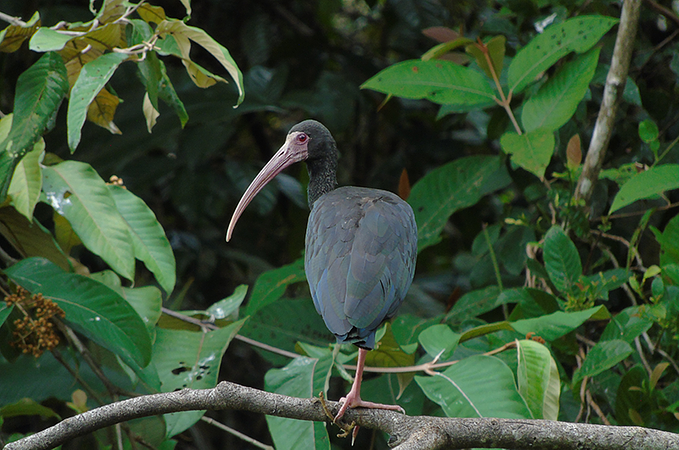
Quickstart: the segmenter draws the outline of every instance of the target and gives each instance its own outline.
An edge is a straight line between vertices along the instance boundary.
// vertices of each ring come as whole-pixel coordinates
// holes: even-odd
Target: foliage
[[[671,99],[679,74],[675,35],[659,28],[660,17],[646,10],[608,157],[589,205],[575,198],[574,191],[599,106],[615,36],[618,8],[608,3],[537,2],[445,5],[439,2],[287,2],[275,12],[253,8],[157,6],[107,0],[88,16],[78,9],[67,23],[40,11],[27,22],[15,21],[0,33],[4,84],[16,86],[13,99],[3,92],[0,107],[14,112],[0,119],[0,226],[5,302],[0,302],[0,415],[4,433],[18,431],[17,416],[59,417],[135,394],[214,386],[221,376],[297,397],[344,395],[355,347],[335,348],[309,297],[300,257],[305,223],[304,171],[282,176],[256,198],[228,246],[222,241],[228,216],[257,169],[243,159],[264,160],[292,122],[311,116],[323,121],[337,137],[342,154],[340,180],[407,192],[419,226],[419,253],[416,279],[398,316],[378,331],[378,347],[367,358],[376,375],[366,377],[362,394],[366,400],[399,404],[411,415],[482,416],[633,424],[679,432],[679,222],[672,201],[679,186],[676,105]],[[342,443],[323,425],[270,417],[250,420],[232,412],[223,417],[250,435],[262,435],[265,426],[276,448],[325,448]],[[204,412],[170,414],[124,430],[122,439],[171,448]],[[27,323],[38,320],[60,331],[38,355],[25,333]],[[98,446],[117,445],[108,433],[96,434]],[[403,367],[401,374],[380,374],[379,367]],[[404,167],[413,184],[398,181]]]

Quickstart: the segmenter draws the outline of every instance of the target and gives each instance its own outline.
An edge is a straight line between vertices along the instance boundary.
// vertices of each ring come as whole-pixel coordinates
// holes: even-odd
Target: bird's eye
[[[299,144],[303,144],[307,142],[309,138],[307,134],[305,133],[299,133],[296,138],[296,139]]]

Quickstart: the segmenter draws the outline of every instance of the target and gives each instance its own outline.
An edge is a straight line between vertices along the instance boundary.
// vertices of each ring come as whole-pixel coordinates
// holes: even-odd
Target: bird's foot
[[[347,396],[340,399],[339,402],[342,405],[338,413],[333,420],[337,423],[342,418],[348,408],[355,408],[360,407],[374,409],[383,409],[397,411],[405,414],[405,410],[399,405],[390,405],[363,401],[359,395],[352,395],[354,392],[350,392]]]

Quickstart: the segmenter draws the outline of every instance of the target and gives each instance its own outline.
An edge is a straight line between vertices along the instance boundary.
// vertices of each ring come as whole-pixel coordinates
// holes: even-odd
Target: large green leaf
[[[281,369],[270,369],[265,376],[265,389],[270,392],[296,397],[305,398],[317,397],[321,392],[327,392],[327,383],[332,370],[332,355],[329,350],[326,355],[320,359],[304,357],[298,357]],[[276,449],[280,450],[313,449],[330,449],[329,437],[324,423],[320,422],[302,421],[266,415],[266,418]]]
[[[44,150],[45,146],[44,141],[41,139],[34,144],[32,149],[26,153],[17,165],[10,183],[8,192],[13,206],[30,221],[33,216],[33,211],[38,201],[40,195],[42,184],[42,176],[40,164],[44,155]],[[13,118],[13,114],[8,114],[0,120],[0,143],[7,137],[11,129]]]
[[[66,271],[72,271],[71,265],[67,257],[56,242],[52,234],[47,230],[36,220],[30,221],[12,207],[0,208],[0,233],[23,257],[40,256],[45,257]]]
[[[81,130],[85,122],[90,105],[97,95],[104,87],[118,67],[129,55],[122,53],[114,53],[116,52],[103,55],[85,64],[82,68],[79,75],[72,88],[69,100],[67,118],[67,124],[68,142],[71,152],[74,152],[80,141],[81,137]]]
[[[0,144],[0,199],[4,199],[14,170],[19,161],[34,145],[41,138],[44,133],[53,127],[58,109],[69,88],[65,65],[60,55],[50,52],[44,55],[28,69],[18,77],[15,95],[15,105],[12,124],[9,134]]]
[[[58,51],[64,48],[67,42],[68,42],[76,37],[72,34],[67,34],[45,27],[40,27],[32,36],[29,42],[29,49],[36,52],[43,52]]]
[[[447,417],[489,417],[519,419],[528,419],[533,418],[526,404],[517,389],[511,369],[501,360],[492,356],[476,355],[462,360],[432,377],[416,376],[415,379],[429,399],[440,405]]]
[[[144,367],[149,363],[151,356],[151,341],[150,336],[142,320],[131,305],[111,288],[90,278],[80,275],[65,272],[46,259],[34,257],[25,259],[6,269],[5,274],[14,282],[32,293],[41,293],[44,297],[52,299],[65,313],[65,320],[71,327],[80,332],[96,343],[118,355],[131,367],[137,366]]]
[[[541,128],[548,131],[555,131],[567,122],[575,112],[578,105],[587,92],[589,84],[593,77],[598,63],[600,48],[594,48],[566,64],[555,76],[551,78],[533,95],[523,104],[521,118],[524,129],[529,132]]]
[[[612,340],[598,342],[588,353],[580,368],[573,374],[573,383],[575,385],[586,376],[591,377],[595,376],[609,369],[624,360],[634,352],[629,343],[622,340],[614,339]]]
[[[246,307],[246,314],[250,315],[279,299],[285,292],[288,285],[306,280],[306,276],[304,270],[304,260],[301,258],[292,263],[263,273],[258,277],[253,288],[251,297]]]
[[[478,71],[443,60],[410,60],[395,64],[383,70],[364,83],[361,87],[405,98],[416,99],[425,98],[435,103],[442,104],[465,105],[483,105],[494,99],[494,92],[486,78]]]
[[[675,215],[666,225],[662,233],[654,227],[651,228],[661,248],[660,251],[660,265],[663,266],[670,264],[675,264],[679,263],[679,215]]]
[[[569,19],[562,23],[550,26],[541,34],[537,36],[527,45],[519,51],[510,64],[508,71],[508,81],[510,92],[516,94],[521,91],[539,75],[550,67],[562,57],[573,51],[581,53],[590,49],[619,20],[615,18],[594,15],[590,16],[583,15]]]
[[[447,360],[453,353],[457,347],[460,338],[460,334],[456,333],[446,324],[437,324],[427,328],[420,333],[418,339],[426,353],[433,358],[438,356],[442,360]]]
[[[560,382],[559,373],[555,362],[549,350],[544,345],[532,340],[519,340],[517,344],[518,367],[517,372],[518,388],[519,392],[525,400],[535,419],[557,420],[559,410]]]
[[[152,362],[156,368],[162,384],[161,388],[163,392],[170,392],[184,388],[199,389],[213,388],[217,384],[220,365],[224,353],[246,319],[244,319],[222,328],[208,332],[198,332],[157,328],[156,333],[156,340],[153,346],[153,353]],[[164,415],[167,426],[167,437],[173,436],[187,429],[202,417],[205,411],[190,411]]]
[[[162,307],[162,296],[160,290],[154,286],[142,286],[144,287],[131,288],[121,287],[120,290],[123,296],[135,310],[142,319],[149,330],[149,332],[153,332],[158,321],[161,315]]]
[[[578,252],[574,244],[559,225],[555,225],[550,228],[545,236],[544,249],[544,255],[545,267],[554,286],[564,295],[568,293],[578,280],[582,272],[582,266]]]
[[[322,319],[317,313],[310,298],[302,299],[285,299],[271,304],[253,314],[240,333],[248,337],[284,350],[295,351],[295,344],[300,341],[319,346],[326,346],[335,340],[333,335],[327,329]],[[278,365],[286,360],[277,355],[266,353],[265,355],[272,358]]]
[[[239,308],[246,296],[248,289],[248,285],[240,285],[235,289],[233,294],[223,299],[212,304],[206,311],[207,312],[216,319],[223,319],[231,317],[237,318]]]
[[[655,197],[668,190],[679,189],[679,164],[667,164],[665,165],[652,167],[648,170],[639,173],[635,175],[621,187],[614,200],[610,210],[609,214],[614,212],[638,200]]]
[[[537,129],[521,135],[511,132],[506,133],[501,137],[500,142],[503,151],[511,156],[512,162],[542,179],[553,154],[555,146],[555,140],[553,131],[542,129]]]
[[[87,248],[104,259],[116,272],[130,280],[134,279],[135,261],[130,228],[118,211],[109,189],[92,167],[85,163],[74,161],[65,161],[53,166],[45,167],[43,171],[43,191],[50,204],[57,212],[68,220],[76,234]]]
[[[520,320],[510,323],[511,327],[518,332],[525,335],[532,332],[550,342],[576,329],[587,320],[596,316],[597,319],[604,319],[610,316],[605,307],[601,305],[586,310],[574,312],[568,312],[558,311],[551,314],[533,318]]]
[[[488,286],[488,287],[466,293],[457,301],[446,316],[447,320],[451,320],[456,322],[460,322],[483,314],[492,310],[502,305],[503,300],[507,298],[500,295],[500,289],[496,286]]]
[[[135,257],[145,263],[146,267],[153,273],[163,289],[169,294],[173,291],[176,279],[175,260],[172,249],[163,229],[155,215],[140,198],[120,186],[108,185],[108,189],[112,196],[118,210],[129,226],[131,234],[134,253]]]
[[[600,341],[612,340],[616,339],[631,343],[637,337],[651,328],[653,322],[647,318],[642,316],[639,305],[627,308],[615,315],[607,325],[600,337]]]
[[[459,210],[476,204],[484,195],[507,186],[511,181],[506,169],[499,157],[493,156],[472,156],[462,158],[437,168],[427,174],[414,185],[408,200],[413,209],[418,227],[418,249],[421,250],[440,241],[440,234],[448,219],[453,213]]]

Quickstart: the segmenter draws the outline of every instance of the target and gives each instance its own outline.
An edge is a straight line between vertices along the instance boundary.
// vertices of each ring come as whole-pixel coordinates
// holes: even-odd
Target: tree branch
[[[578,181],[575,193],[576,198],[589,201],[601,169],[607,147],[614,129],[615,116],[626,82],[636,34],[640,10],[641,0],[624,0],[620,23],[610,68],[607,76],[602,103],[584,164],[582,173]]]
[[[482,418],[445,418],[421,416],[413,417],[386,410],[355,409],[347,411],[344,417],[347,422],[354,422],[359,426],[380,430],[392,435],[389,444],[399,450],[434,449],[458,449],[474,447],[489,448],[549,448],[555,450],[589,449],[600,450],[670,449],[679,447],[679,435],[647,428],[580,424],[553,421]],[[182,411],[211,409],[216,410],[227,409],[240,410],[302,420],[330,422],[318,398],[304,399],[275,394],[224,381],[214,389],[196,390],[186,389],[179,391],[137,397],[104,406],[64,420],[53,427],[6,445],[5,450],[44,450],[53,448],[74,438],[117,423],[137,418]],[[339,408],[338,402],[327,401],[328,408],[335,413]]]

